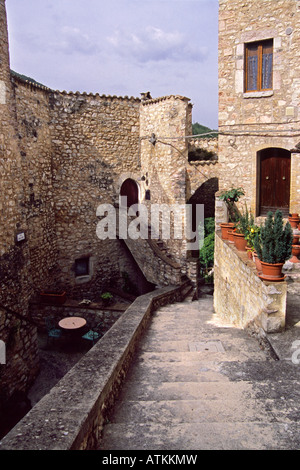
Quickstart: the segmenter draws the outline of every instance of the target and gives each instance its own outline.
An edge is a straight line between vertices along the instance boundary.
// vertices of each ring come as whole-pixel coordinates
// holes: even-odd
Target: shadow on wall
[[[138,296],[148,293],[154,290],[156,286],[148,281],[134,259],[130,251],[123,240],[120,239],[119,241],[125,253],[126,257],[126,263],[121,270],[122,280],[123,284],[121,289],[126,293],[133,295]],[[124,256],[123,259],[125,261]]]
[[[217,191],[218,193],[219,187],[219,182],[217,176],[208,180],[199,187],[191,197],[188,202],[188,204],[192,204],[194,206],[198,204],[204,204],[204,217],[206,218],[211,217],[215,217],[215,195]]]

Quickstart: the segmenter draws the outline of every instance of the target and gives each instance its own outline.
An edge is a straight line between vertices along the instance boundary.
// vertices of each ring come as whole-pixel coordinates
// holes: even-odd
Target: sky
[[[140,97],[140,93],[150,91],[152,98],[175,94],[189,97],[193,106],[193,121],[214,129],[218,126],[218,0],[6,0],[10,51],[10,66],[12,70],[30,77],[54,90],[93,93],[104,95],[129,96]]]

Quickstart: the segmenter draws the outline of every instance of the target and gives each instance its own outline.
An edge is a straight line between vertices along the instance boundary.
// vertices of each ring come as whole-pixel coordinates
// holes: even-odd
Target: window
[[[88,276],[89,274],[89,258],[83,258],[75,260],[75,275],[76,277],[83,276]]]
[[[245,51],[245,91],[247,92],[271,90],[273,86],[273,39],[270,40],[245,44]]]

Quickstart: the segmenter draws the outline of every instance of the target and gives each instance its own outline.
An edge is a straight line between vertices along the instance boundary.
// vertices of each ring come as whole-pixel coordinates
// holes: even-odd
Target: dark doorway
[[[127,208],[128,208],[135,204],[138,204],[139,200],[139,195],[138,186],[136,182],[132,179],[126,179],[123,183],[120,190],[120,196],[123,197],[127,197]]]
[[[258,215],[262,216],[266,216],[269,211],[275,212],[277,209],[281,210],[284,216],[288,216],[289,211],[290,189],[291,153],[285,149],[277,148],[268,148],[258,152],[258,164],[259,172],[258,176],[259,186],[258,184],[259,192],[258,198],[259,202],[259,208]]]
[[[187,203],[192,205],[192,231],[194,232],[199,228],[196,225],[196,208],[197,204],[204,204],[204,219],[211,218],[215,218],[215,194],[219,188],[219,183],[218,178],[215,177],[208,180],[199,187],[191,197]],[[199,248],[198,250],[194,250],[189,253],[189,256],[193,258],[199,258]]]

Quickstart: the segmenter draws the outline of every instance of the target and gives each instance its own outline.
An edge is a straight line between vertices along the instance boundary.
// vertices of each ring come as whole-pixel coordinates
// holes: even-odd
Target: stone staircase
[[[129,237],[123,240],[137,264],[143,273],[147,281],[159,287],[170,285],[179,285],[186,280],[186,276],[182,269],[181,265],[177,262],[167,248],[163,240],[159,238],[156,239],[152,237],[152,231],[151,226],[146,227],[146,233],[148,230],[148,237],[133,239]],[[131,222],[131,217],[127,217],[127,224]],[[118,221],[119,219],[119,208],[117,208]],[[119,238],[119,229],[117,226],[117,235]]]
[[[204,296],[195,302],[186,301],[162,307],[155,313],[149,328],[142,341],[121,393],[105,427],[99,446],[101,450],[224,450],[296,449],[300,444],[298,427],[300,386],[299,367],[285,361],[276,361],[265,351],[261,349],[256,338],[239,329],[221,323],[220,319],[214,314],[212,296]]]

